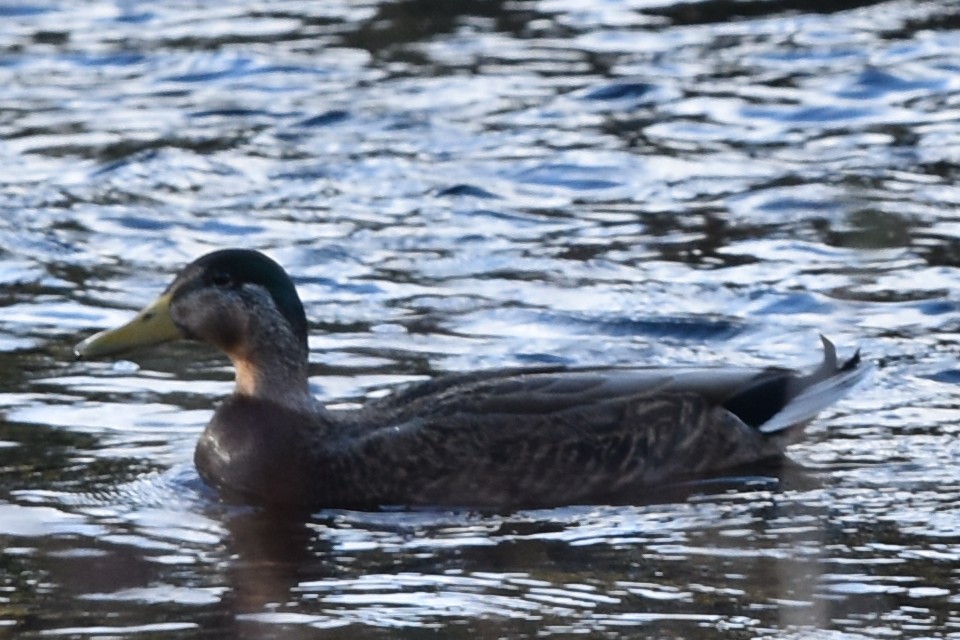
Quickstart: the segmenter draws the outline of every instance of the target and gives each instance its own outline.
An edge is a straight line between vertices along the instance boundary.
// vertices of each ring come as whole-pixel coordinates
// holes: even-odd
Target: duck
[[[780,459],[816,415],[845,396],[870,371],[858,352],[840,361],[834,345],[822,335],[823,360],[808,372],[782,367],[689,366],[579,367],[551,365],[447,373],[400,387],[357,408],[329,408],[312,395],[309,384],[308,319],[294,283],[282,266],[260,251],[230,247],[203,255],[183,268],[161,295],[123,326],[93,334],[75,347],[78,360],[118,357],[138,349],[182,339],[209,343],[228,357],[236,374],[233,392],[216,407],[195,448],[194,462],[200,478],[226,502],[287,511],[327,509],[442,508],[508,509],[603,503],[629,495],[638,499],[657,487],[693,478],[706,478],[751,464]]]

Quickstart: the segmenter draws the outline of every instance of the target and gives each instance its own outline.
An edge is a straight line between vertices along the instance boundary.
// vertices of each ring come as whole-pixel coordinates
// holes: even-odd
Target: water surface
[[[960,518],[957,296],[960,255],[960,8],[948,0],[797,2],[537,1],[503,2],[270,2],[250,5],[192,2],[29,2],[0,7],[0,377],[0,638],[469,637],[942,638],[960,635]],[[219,505],[190,464],[195,440],[233,376],[224,358],[198,344],[169,345],[118,363],[75,363],[71,346],[92,332],[122,321],[161,290],[182,264],[211,249],[241,245],[267,251],[292,272],[311,320],[312,386],[327,402],[351,404],[436,373],[521,364],[813,364],[822,331],[849,354],[857,345],[878,368],[869,385],[823,414],[791,452],[796,468],[707,482],[636,505],[595,505],[497,514],[450,511],[362,513],[324,511],[301,523]]]

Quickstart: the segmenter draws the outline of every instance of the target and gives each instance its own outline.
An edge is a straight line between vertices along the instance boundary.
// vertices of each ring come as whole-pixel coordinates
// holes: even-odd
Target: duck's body
[[[178,337],[192,337],[212,343],[231,357],[237,370],[237,389],[217,410],[197,445],[195,460],[200,476],[229,499],[284,509],[332,507],[373,508],[388,505],[502,507],[541,506],[602,501],[672,481],[718,473],[734,467],[779,456],[810,419],[849,390],[866,373],[857,356],[839,364],[832,344],[824,340],[824,363],[807,376],[785,369],[705,368],[566,369],[560,367],[453,374],[408,387],[356,410],[327,410],[308,393],[306,319],[293,285],[280,267],[260,253],[238,250],[211,253],[188,266],[159,300],[124,327],[92,337],[77,347],[80,356],[93,357]]]

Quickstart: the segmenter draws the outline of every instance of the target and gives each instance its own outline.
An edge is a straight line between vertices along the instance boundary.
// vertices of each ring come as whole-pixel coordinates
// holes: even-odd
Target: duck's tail
[[[811,420],[820,412],[843,397],[873,370],[872,366],[862,362],[859,349],[846,361],[839,363],[834,344],[821,334],[824,356],[820,366],[808,375],[796,378],[790,381],[787,399],[783,407],[768,419],[758,426],[759,431],[766,434],[774,434],[805,424]]]

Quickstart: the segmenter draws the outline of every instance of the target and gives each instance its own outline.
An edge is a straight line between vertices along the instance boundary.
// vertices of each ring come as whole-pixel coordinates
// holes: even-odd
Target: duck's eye
[[[219,271],[212,273],[211,278],[212,284],[218,287],[230,287],[233,283],[233,278],[228,272]]]

